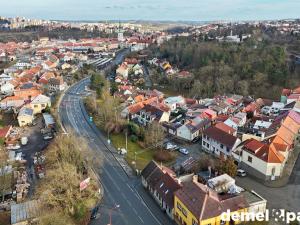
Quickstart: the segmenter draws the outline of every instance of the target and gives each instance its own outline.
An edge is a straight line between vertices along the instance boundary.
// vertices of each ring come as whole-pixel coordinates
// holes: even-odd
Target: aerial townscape
[[[148,14],[134,19],[112,17],[100,20],[91,20],[79,17],[75,20],[51,15],[31,14],[27,17],[13,15],[14,9],[10,9],[10,16],[0,8],[0,225],[230,225],[237,224],[261,225],[300,224],[300,19],[292,17],[292,8],[299,3],[290,3],[291,18],[285,20],[280,16],[270,19],[251,18],[230,20],[226,17],[215,20],[200,21],[182,18],[172,19],[148,18]],[[127,1],[118,1],[119,6],[105,6],[107,12],[124,10],[134,14],[137,9],[142,13],[144,5],[133,7],[125,6]],[[28,4],[37,11],[45,4],[29,0]],[[146,8],[159,12],[161,6]],[[175,5],[169,8],[175,10]]]

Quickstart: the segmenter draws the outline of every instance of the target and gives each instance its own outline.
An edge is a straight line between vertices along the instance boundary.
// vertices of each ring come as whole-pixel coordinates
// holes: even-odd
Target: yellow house
[[[44,95],[41,94],[39,95],[35,98],[34,98],[30,104],[32,109],[33,109],[34,115],[35,115],[42,112],[42,110],[46,109],[47,105],[49,107],[51,107],[51,102],[50,98]]]
[[[221,218],[222,213],[226,213],[228,209],[232,213],[247,212],[249,205],[246,200],[244,196],[240,195],[235,196],[233,195],[220,195],[215,191],[200,183],[194,178],[192,182],[183,183],[183,187],[175,192],[174,201],[174,216],[175,220],[178,225],[228,225],[235,224],[234,221],[222,221]]]
[[[34,116],[33,109],[32,109],[28,107],[25,106],[21,108],[17,118],[18,120],[19,125],[20,127],[28,125],[32,123],[34,119]]]

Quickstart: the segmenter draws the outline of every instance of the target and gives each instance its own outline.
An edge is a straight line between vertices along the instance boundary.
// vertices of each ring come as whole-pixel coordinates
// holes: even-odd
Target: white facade
[[[246,167],[244,166],[242,167],[246,169],[247,167],[248,166],[257,171],[266,177],[280,177],[283,171],[283,170],[285,163],[269,163],[244,150],[243,149],[242,154],[240,157],[240,163],[241,161]]]
[[[2,86],[1,84],[1,93],[4,94],[12,94],[14,90],[14,85],[8,82],[6,84],[5,82]]]
[[[199,136],[199,130],[198,130],[193,133],[192,132],[192,131],[185,125],[182,126],[177,129],[177,136],[186,140],[191,141],[197,137]]]
[[[232,151],[241,143],[241,140],[237,138],[233,146],[230,148],[219,142],[208,137],[207,135],[203,134],[202,137],[202,148],[210,153],[214,154],[219,157],[222,156],[226,158],[232,155]]]
[[[238,130],[238,124],[233,121],[233,120],[229,118],[225,121],[224,122],[225,124],[231,127],[236,130]]]

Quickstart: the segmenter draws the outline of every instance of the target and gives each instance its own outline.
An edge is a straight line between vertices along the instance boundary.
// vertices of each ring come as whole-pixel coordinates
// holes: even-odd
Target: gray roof
[[[33,109],[27,107],[23,107],[23,109],[22,107],[19,113],[19,116],[25,116],[23,115],[33,116]]]
[[[33,201],[29,201],[18,204],[15,204],[11,205],[11,223],[12,225],[17,223],[38,217],[40,210],[39,201],[35,200],[31,200]]]

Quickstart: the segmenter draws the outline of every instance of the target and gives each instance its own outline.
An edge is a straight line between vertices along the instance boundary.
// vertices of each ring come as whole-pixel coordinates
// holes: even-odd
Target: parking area
[[[177,157],[174,164],[171,166],[174,168],[179,168],[184,162],[191,161],[191,159],[195,160],[196,161],[208,153],[203,152],[201,146],[201,139],[200,139],[195,143],[189,143],[175,139],[169,139],[166,141],[165,148],[166,148],[168,144],[173,145],[173,146],[177,152],[178,151]],[[186,151],[187,152],[181,151],[180,150],[180,149],[185,149]]]

